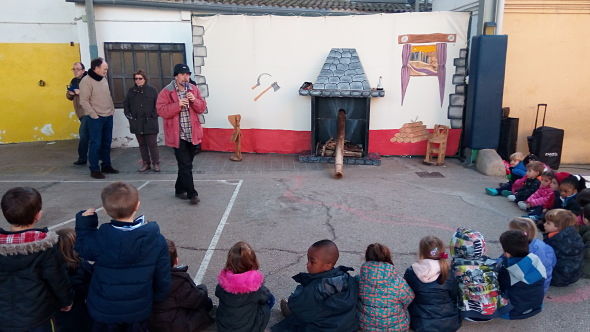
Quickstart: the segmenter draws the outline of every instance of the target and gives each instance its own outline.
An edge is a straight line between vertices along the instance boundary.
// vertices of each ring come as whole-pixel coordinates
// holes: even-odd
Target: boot
[[[147,171],[151,169],[149,163],[143,162],[141,167],[137,171],[142,173]]]
[[[152,167],[153,171],[158,172],[160,172],[161,171],[159,163],[153,163]]]

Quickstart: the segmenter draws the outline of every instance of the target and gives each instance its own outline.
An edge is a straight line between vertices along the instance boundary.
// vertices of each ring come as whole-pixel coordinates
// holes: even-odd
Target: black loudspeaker
[[[508,117],[501,120],[501,125],[500,136],[498,145],[497,150],[498,154],[505,160],[510,160],[509,158],[512,153],[516,152],[516,147],[518,135],[519,118],[512,118]]]
[[[560,165],[562,148],[564,136],[564,131],[565,130],[546,126],[542,126],[533,130],[532,136],[528,136],[529,151],[537,156],[540,161],[546,164],[554,170],[558,169]]]
[[[506,58],[507,40],[507,35],[483,35],[473,37],[471,43],[469,73],[469,79],[463,141],[463,146],[475,149],[498,148],[502,115],[502,104]]]

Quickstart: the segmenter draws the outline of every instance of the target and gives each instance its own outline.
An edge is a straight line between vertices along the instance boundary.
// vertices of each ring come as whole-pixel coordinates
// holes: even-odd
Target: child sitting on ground
[[[525,319],[533,316],[541,312],[543,304],[544,292],[544,282],[546,278],[546,271],[543,264],[537,255],[529,252],[528,236],[523,232],[519,230],[510,230],[503,233],[500,237],[500,242],[504,252],[500,260],[498,278],[502,294],[509,299],[510,303],[513,308],[509,312],[502,315],[502,318],[509,319]]]
[[[590,202],[583,207],[581,215],[583,219],[583,225],[578,225],[579,233],[582,238],[585,245],[584,253],[583,274],[583,278],[590,278]]]
[[[395,270],[390,251],[388,247],[379,243],[374,243],[367,247],[365,255],[366,262],[360,268],[359,299],[358,305],[360,326],[361,331],[407,331],[409,327],[409,319],[407,307],[414,298],[414,293],[402,276]]]
[[[354,269],[344,266],[334,267],[339,257],[339,250],[334,242],[326,239],[314,243],[308,250],[307,273],[299,273],[292,278],[299,284],[286,302],[281,300],[281,311],[286,318],[272,327],[272,331],[304,331],[347,332],[358,331],[358,321],[356,313],[356,308],[358,300],[358,281],[347,273]]]
[[[559,189],[560,196],[558,201],[557,199],[553,208],[560,209],[565,209],[573,212],[576,216],[580,215],[581,207],[576,198],[581,181],[580,179],[573,175],[569,175],[564,180],[560,182]]]
[[[511,192],[513,183],[519,179],[523,177],[526,173],[526,169],[525,165],[523,161],[525,155],[521,152],[516,152],[510,155],[510,165],[509,169],[511,173],[507,175],[509,181],[505,183],[500,184],[500,187],[496,188],[485,188],[485,190],[488,195],[495,196],[500,195],[504,191]]]
[[[89,286],[92,274],[93,267],[89,262],[82,259],[74,249],[76,238],[76,234],[73,228],[64,228],[57,231],[59,238],[58,246],[61,254],[66,264],[69,279],[74,291],[74,300],[72,308],[69,312],[57,312],[56,318],[59,332],[79,332],[90,331],[92,327],[92,320],[89,315],[86,304],[86,300]]]
[[[509,225],[509,229],[522,231],[527,236],[529,245],[529,252],[537,255],[545,267],[546,273],[546,278],[544,284],[544,293],[548,291],[552,277],[552,273],[557,261],[553,248],[541,240],[536,238],[536,232],[537,228],[535,224],[531,219],[519,217],[510,221]]]
[[[229,250],[225,267],[218,276],[218,283],[215,294],[219,299],[219,305],[216,313],[217,331],[224,332],[264,332],[270,318],[271,309],[275,301],[274,297],[264,285],[264,276],[259,270],[259,264],[254,251],[250,245],[245,242],[238,242]]]
[[[554,193],[551,185],[553,180],[555,179],[553,172],[549,171],[550,172],[543,172],[540,178],[540,187],[530,196],[524,201],[520,201],[517,203],[520,209],[528,211],[528,217],[535,220],[539,220],[543,214],[543,209],[551,209],[554,199]]]
[[[60,256],[57,246],[58,236],[55,232],[36,227],[42,215],[42,199],[38,191],[33,188],[25,187],[18,187],[8,190],[1,199],[1,209],[7,221],[11,226],[9,231],[0,228],[0,265],[1,269],[0,288],[0,318],[2,331],[28,331],[33,329],[41,331],[51,331],[54,324],[53,315],[59,310],[68,311],[72,308],[73,295],[64,263]]]
[[[452,264],[454,275],[458,283],[459,289],[459,299],[458,306],[463,318],[474,321],[486,321],[500,316],[504,313],[509,311],[510,307],[508,301],[500,293],[496,270],[496,260],[490,258],[485,255],[486,251],[486,247],[484,238],[482,234],[465,228],[459,227],[451,239],[450,248],[451,254],[453,257]]]
[[[406,270],[404,277],[414,292],[416,297],[409,307],[411,322],[411,330],[418,332],[450,332],[457,331],[461,326],[461,317],[457,306],[458,290],[458,285],[452,274],[443,242],[439,238],[432,236],[426,236],[419,241],[419,260]]]
[[[508,200],[516,202],[524,201],[532,195],[540,186],[540,181],[537,179],[544,170],[544,164],[538,161],[532,161],[527,164],[526,180],[524,182],[523,186],[516,191],[511,195],[507,196]]]
[[[174,241],[166,240],[170,258],[171,276],[171,283],[170,292],[164,301],[154,303],[152,315],[150,319],[150,331],[165,332],[195,332],[200,331],[210,325],[213,321],[209,314],[213,306],[212,301],[208,296],[208,292],[205,285],[195,285],[191,277],[187,272],[188,266],[178,266],[179,262],[177,250]]]
[[[582,239],[578,232],[573,227],[576,221],[575,215],[570,211],[562,209],[554,209],[547,212],[544,226],[545,230],[544,241],[554,249],[557,261],[552,273],[551,285],[560,287],[569,285],[577,281],[582,276],[582,271],[584,244]]]
[[[93,331],[131,331],[135,332],[148,331],[149,319],[152,312],[152,301],[163,301],[167,296],[170,284],[170,260],[165,239],[160,233],[157,222],[146,222],[142,216],[134,219],[140,205],[138,190],[134,186],[121,182],[115,182],[105,187],[101,194],[102,203],[106,212],[112,219],[110,223],[105,223],[98,227],[98,217],[94,208],[78,212],[76,216],[76,249],[80,256],[95,263],[87,300],[89,314],[94,320]]]

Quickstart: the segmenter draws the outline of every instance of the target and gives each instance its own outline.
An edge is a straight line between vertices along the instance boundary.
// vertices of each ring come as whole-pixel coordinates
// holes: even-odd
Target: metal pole
[[[419,4],[420,0],[415,0],[415,12],[419,12],[420,11]]]
[[[477,31],[475,35],[479,35],[483,34],[483,29],[485,17],[485,4],[486,0],[479,0],[478,13]]]
[[[502,34],[504,17],[505,4],[505,0],[498,0],[497,4],[496,13],[496,34],[498,35]]]
[[[93,59],[98,58],[98,49],[96,35],[95,20],[94,13],[93,0],[85,0],[85,5],[87,22],[88,32],[89,44],[89,48],[90,58]]]

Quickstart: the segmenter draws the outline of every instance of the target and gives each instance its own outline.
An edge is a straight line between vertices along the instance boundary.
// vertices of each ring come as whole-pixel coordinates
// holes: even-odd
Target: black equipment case
[[[545,126],[545,121],[547,106],[547,104],[538,104],[535,122],[535,128],[533,129],[532,136],[527,137],[529,152],[537,156],[539,160],[555,170],[559,168],[561,158],[564,134],[564,130],[556,128]],[[544,109],[542,126],[537,128],[537,123],[539,111],[543,107]]]

